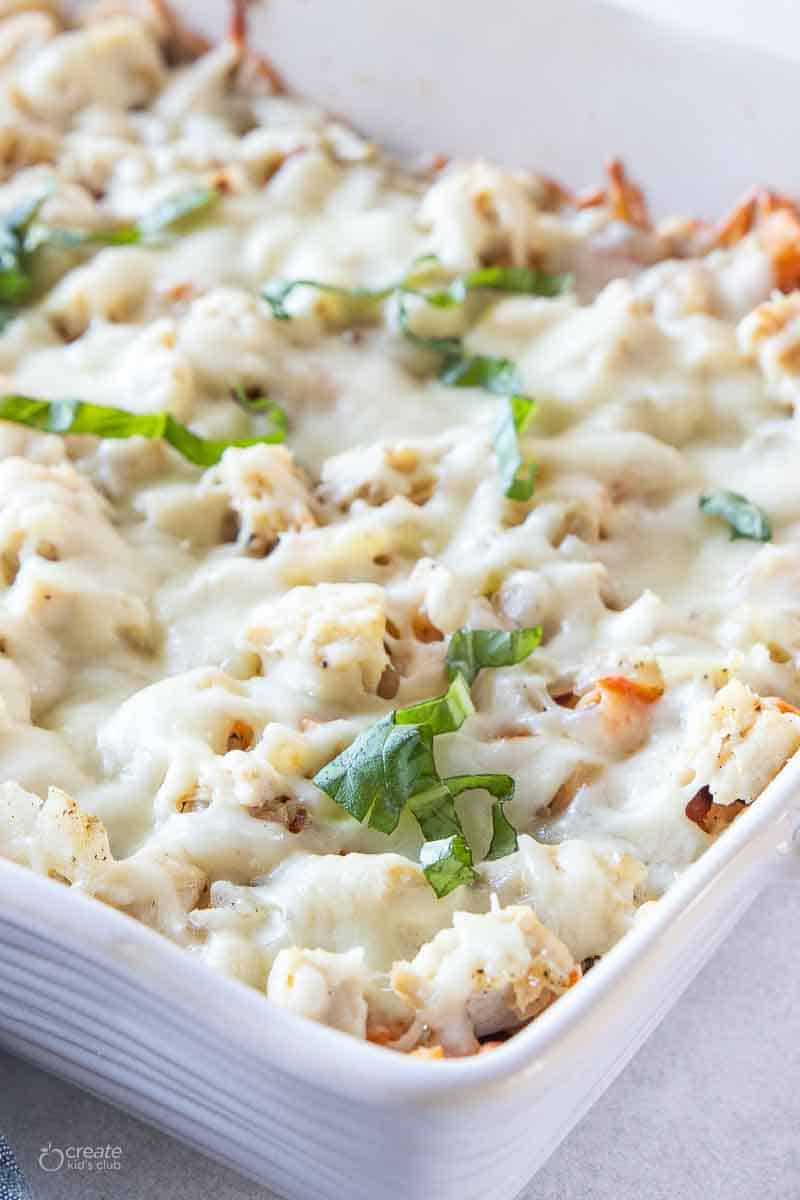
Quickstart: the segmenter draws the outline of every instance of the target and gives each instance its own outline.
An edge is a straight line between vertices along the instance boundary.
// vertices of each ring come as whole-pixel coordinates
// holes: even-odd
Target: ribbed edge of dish
[[[350,1095],[359,1100],[400,1101],[413,1094],[431,1099],[502,1083],[518,1072],[541,1065],[544,1058],[567,1038],[644,955],[652,951],[673,922],[693,905],[718,874],[736,862],[768,879],[781,873],[779,844],[789,847],[800,808],[800,755],[785,767],[755,804],[692,866],[579,985],[518,1035],[491,1053],[470,1059],[427,1062],[398,1055],[306,1021],[276,1007],[250,988],[212,972],[190,954],[129,918],[92,899],[7,862],[0,861],[0,927],[4,943],[10,930],[35,939],[42,962],[67,953],[83,982],[82,1003],[90,1004],[92,989],[113,990],[123,1004],[134,987],[138,1020],[149,1018],[174,1037],[190,1026],[195,1046],[201,1029],[204,1050],[213,1055],[215,1044],[225,1043],[228,1069],[233,1055],[243,1069],[257,1056],[296,1079],[337,1096]],[[97,1028],[102,1028],[102,1013],[98,1013]]]

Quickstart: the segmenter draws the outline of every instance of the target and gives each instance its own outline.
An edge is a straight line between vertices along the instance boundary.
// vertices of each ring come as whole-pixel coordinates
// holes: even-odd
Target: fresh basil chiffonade
[[[487,856],[494,859],[517,849],[516,835],[503,812],[503,803],[513,796],[513,780],[507,775],[470,775],[441,779],[433,759],[433,737],[457,731],[474,710],[467,690],[482,667],[511,666],[523,661],[540,642],[541,628],[509,632],[460,629],[454,634],[447,652],[446,666],[453,683],[443,696],[398,710],[366,732],[314,778],[316,783],[358,820],[389,833],[394,831],[405,806],[414,814],[426,843],[440,843],[432,861],[427,847],[425,873],[437,896],[447,895],[455,886],[475,880],[472,848],[467,844],[454,801],[462,791],[486,791],[496,798],[493,808],[493,836]]]

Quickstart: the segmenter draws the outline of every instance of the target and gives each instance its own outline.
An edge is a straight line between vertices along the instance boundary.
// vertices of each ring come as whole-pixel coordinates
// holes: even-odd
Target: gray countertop
[[[783,884],[764,895],[628,1068],[563,1144],[524,1193],[524,1200],[800,1200],[800,885]],[[182,1145],[76,1089],[16,1059],[0,1054],[0,1128],[11,1144],[38,1200],[145,1200],[271,1200],[271,1193],[200,1157]],[[87,1175],[65,1170],[46,1173],[38,1166],[40,1148],[50,1142],[56,1145],[109,1145],[121,1147],[119,1172]]]

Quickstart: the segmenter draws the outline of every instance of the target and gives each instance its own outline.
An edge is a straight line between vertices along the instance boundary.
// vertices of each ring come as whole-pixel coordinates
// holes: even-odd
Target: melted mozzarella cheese
[[[407,1050],[474,1052],[481,1037],[530,1019],[627,931],[641,903],[653,900],[768,783],[800,743],[800,489],[797,485],[800,293],[771,298],[771,255],[756,231],[735,246],[671,259],[668,233],[628,227],[608,205],[580,210],[535,177],[477,162],[424,174],[381,158],[370,144],[301,103],[253,87],[238,47],[227,42],[187,66],[167,67],[160,24],[118,15],[62,31],[46,3],[0,20],[0,212],[42,194],[44,223],[90,231],[134,220],[185,187],[215,185],[222,197],[208,218],[148,245],[43,251],[38,295],[0,334],[3,390],[169,414],[208,438],[239,439],[265,432],[265,421],[232,401],[233,391],[269,396],[288,412],[287,444],[232,448],[204,471],[158,441],[60,437],[0,423],[0,853],[152,924],[208,963],[314,1019]],[[407,812],[391,837],[359,824],[314,785],[312,776],[376,719],[446,689],[446,639],[462,626],[506,630],[541,624],[542,646],[520,666],[482,672],[472,690],[476,713],[435,747],[441,774],[511,773],[517,788],[505,811],[520,833],[518,852],[479,867],[477,882],[437,901],[419,865],[420,833]],[[304,287],[287,297],[291,320],[278,320],[259,293],[268,280],[302,278],[376,289],[403,278],[417,256],[434,253],[453,274],[491,262],[574,272],[576,290],[556,298],[481,294],[461,309],[415,308],[414,327],[425,337],[464,331],[469,352],[511,357],[539,408],[522,448],[539,465],[535,494],[526,503],[506,499],[492,440],[502,401],[485,390],[444,386],[430,357],[403,339],[391,298],[356,312],[347,296]],[[723,523],[698,510],[700,493],[731,485],[769,513],[773,544],[730,539]],[[472,845],[485,852],[492,828],[486,794],[470,793],[460,809]]]

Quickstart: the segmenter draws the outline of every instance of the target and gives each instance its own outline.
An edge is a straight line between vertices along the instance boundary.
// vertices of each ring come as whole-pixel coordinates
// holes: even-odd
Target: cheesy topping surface
[[[39,196],[41,227],[96,233],[132,224],[189,187],[213,188],[219,201],[186,227],[131,244],[44,245],[36,254],[35,285],[0,333],[2,392],[54,401],[71,398],[141,414],[165,413],[208,440],[259,438],[266,419],[240,399],[267,396],[287,412],[286,441],[230,448],[204,470],[159,439],[57,435],[0,420],[0,853],[152,925],[215,968],[260,989],[275,1002],[363,1038],[431,1056],[474,1053],[483,1039],[518,1027],[563,993],[765,787],[800,744],[800,443],[793,408],[800,396],[800,243],[790,207],[768,197],[716,232],[684,221],[653,228],[638,195],[615,165],[605,191],[577,200],[533,175],[476,163],[399,166],[335,120],[271,90],[241,43],[230,41],[175,66],[175,35],[164,17],[89,10],[83,25],[66,29],[51,3],[0,2],[0,216]],[[420,828],[407,810],[391,834],[354,819],[313,781],[320,770],[390,711],[445,693],[447,648],[458,629],[510,631],[538,626],[542,643],[520,663],[481,672],[471,688],[474,715],[435,742],[440,775],[510,774],[516,787],[504,813],[519,834],[517,851],[482,862],[491,837],[490,798],[469,791],[457,803],[476,860],[476,880],[437,898],[422,869]],[[519,442],[538,473],[530,499],[508,499],[494,437],[504,397],[482,387],[448,387],[430,350],[405,336],[396,294],[356,308],[348,288],[385,288],[431,254],[446,281],[488,264],[571,274],[573,284],[556,296],[481,292],[447,308],[413,301],[416,338],[460,336],[467,353],[510,359],[537,412]],[[768,517],[771,540],[732,539],[726,522],[697,503],[717,490],[734,491]],[[343,293],[296,287],[280,321],[260,293],[274,279],[324,281]]]

